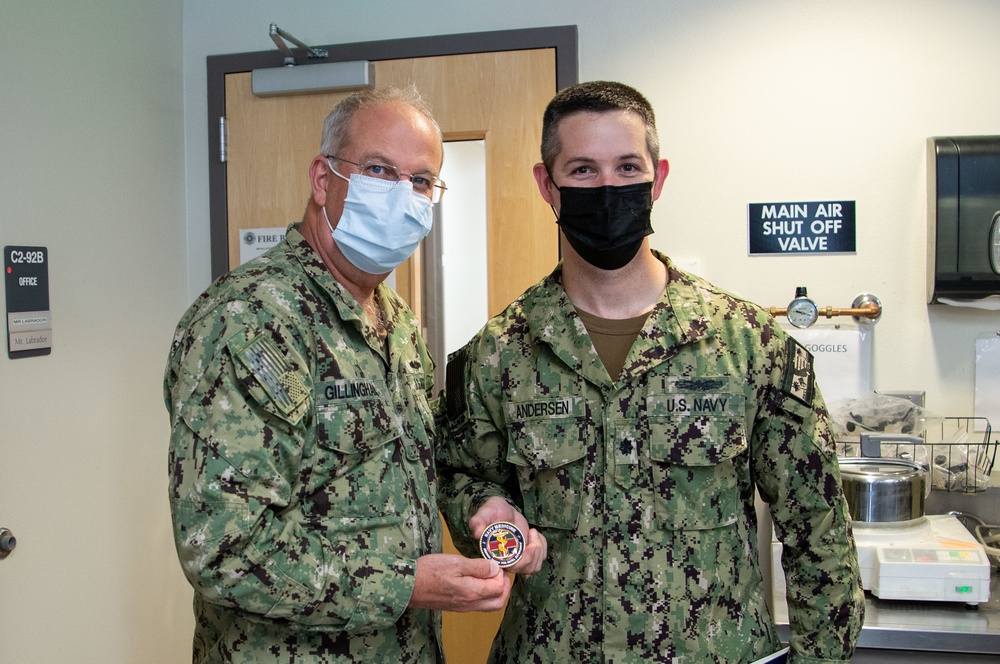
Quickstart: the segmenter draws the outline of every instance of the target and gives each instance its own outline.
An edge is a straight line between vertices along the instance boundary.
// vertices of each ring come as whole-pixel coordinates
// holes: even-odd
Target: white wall
[[[54,662],[190,662],[190,597],[173,550],[166,497],[167,416],[162,400],[161,377],[173,327],[187,302],[183,164],[182,5],[178,0],[96,0],[85,3],[0,1],[0,245],[44,245],[49,251],[49,280],[54,342],[50,356],[12,360],[0,349],[0,525],[11,529],[19,541],[16,551],[1,563],[0,661],[30,664]]]
[[[185,2],[185,98],[190,296],[194,296],[209,280],[204,57],[209,54],[270,50],[267,28],[271,21],[308,43],[319,44],[565,24],[578,25],[580,80],[619,79],[641,89],[656,107],[664,154],[673,164],[663,196],[655,208],[653,245],[680,260],[698,260],[704,277],[764,305],[784,306],[797,285],[805,285],[821,306],[847,307],[863,291],[879,296],[886,310],[875,333],[874,388],[880,390],[926,390],[929,409],[944,416],[973,414],[974,339],[980,333],[1000,329],[998,314],[925,305],[925,139],[931,135],[1000,134],[999,41],[1000,5],[989,0],[892,0],[876,3],[853,0],[832,3],[720,0],[638,0],[610,5],[594,0],[489,3],[443,0],[427,12],[397,3],[309,0],[292,4],[222,0],[213,3]],[[856,200],[858,228],[856,256],[747,257],[746,204],[752,201]]]

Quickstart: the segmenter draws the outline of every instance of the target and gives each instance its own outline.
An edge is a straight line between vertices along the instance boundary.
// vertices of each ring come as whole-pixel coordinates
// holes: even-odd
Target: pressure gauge
[[[818,308],[814,301],[807,297],[807,291],[806,287],[797,287],[795,293],[795,298],[788,304],[786,313],[788,321],[794,326],[800,328],[807,328],[813,325],[818,319]]]

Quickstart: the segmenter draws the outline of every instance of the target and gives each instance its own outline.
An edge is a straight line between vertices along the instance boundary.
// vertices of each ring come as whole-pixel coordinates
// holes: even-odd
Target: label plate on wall
[[[821,201],[814,202],[752,203],[748,205],[749,255],[837,253],[856,253],[855,201]]]
[[[51,352],[52,337],[51,313],[49,308],[48,265],[47,248],[31,246],[6,246],[4,250],[5,282],[8,340],[8,355],[10,359],[47,355]]]

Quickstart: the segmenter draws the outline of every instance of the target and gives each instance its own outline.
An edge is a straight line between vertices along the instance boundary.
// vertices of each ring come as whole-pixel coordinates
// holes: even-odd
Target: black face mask
[[[653,181],[622,186],[605,186],[589,188],[567,187],[558,188],[561,206],[557,222],[572,247],[582,258],[595,267],[606,270],[613,270],[621,268],[634,258],[640,248],[643,238],[653,232],[650,221]]]

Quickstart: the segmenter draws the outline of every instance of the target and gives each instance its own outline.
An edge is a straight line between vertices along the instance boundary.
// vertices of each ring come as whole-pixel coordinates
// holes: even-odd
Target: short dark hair
[[[542,160],[549,172],[561,148],[557,132],[558,126],[563,119],[578,112],[606,112],[622,110],[635,112],[642,118],[646,128],[646,138],[647,148],[655,164],[659,159],[659,141],[655,125],[655,117],[651,104],[643,95],[633,88],[622,83],[609,81],[590,81],[570,86],[557,93],[547,106],[543,116],[541,151]]]

